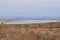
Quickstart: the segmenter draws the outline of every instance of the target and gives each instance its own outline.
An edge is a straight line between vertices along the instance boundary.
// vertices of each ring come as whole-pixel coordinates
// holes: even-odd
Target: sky
[[[60,16],[60,0],[0,0],[0,17],[5,17],[3,16],[12,17],[34,17],[47,16]]]

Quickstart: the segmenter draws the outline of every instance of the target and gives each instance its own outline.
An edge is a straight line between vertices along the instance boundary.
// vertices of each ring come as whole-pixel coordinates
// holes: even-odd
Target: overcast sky
[[[45,16],[60,16],[60,0],[0,0],[0,17],[6,16],[13,17],[11,16],[16,17],[23,17],[27,16],[28,17],[32,17]]]

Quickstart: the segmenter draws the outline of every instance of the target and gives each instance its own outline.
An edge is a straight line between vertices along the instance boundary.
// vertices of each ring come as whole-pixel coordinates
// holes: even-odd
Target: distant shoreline
[[[21,27],[26,27],[30,28],[28,27],[36,28],[34,27],[39,28],[60,28],[60,22],[51,22],[47,23],[37,23],[25,24],[0,24],[0,26],[5,27],[9,27],[7,28],[12,27],[18,27],[16,28]]]

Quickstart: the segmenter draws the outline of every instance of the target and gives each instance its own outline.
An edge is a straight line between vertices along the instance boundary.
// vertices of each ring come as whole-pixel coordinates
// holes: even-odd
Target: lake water
[[[44,23],[53,22],[57,22],[57,20],[18,20],[20,21],[8,22],[4,23],[7,24],[26,24],[37,23]]]

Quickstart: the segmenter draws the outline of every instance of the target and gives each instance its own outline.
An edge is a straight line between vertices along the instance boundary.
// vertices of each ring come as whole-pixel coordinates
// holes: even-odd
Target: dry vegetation
[[[60,23],[56,23],[58,22],[54,23],[50,23],[36,24],[0,24],[0,40],[60,40]]]

